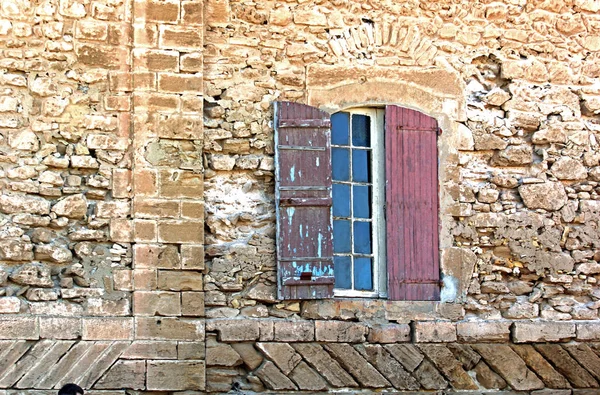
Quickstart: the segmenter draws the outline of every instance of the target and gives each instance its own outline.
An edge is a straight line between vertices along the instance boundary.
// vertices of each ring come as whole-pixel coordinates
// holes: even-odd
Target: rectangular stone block
[[[119,200],[113,201],[101,201],[97,202],[95,211],[98,218],[126,218],[130,216],[131,212],[131,206],[129,201]]]
[[[204,257],[204,245],[181,245],[181,264],[183,269],[190,270],[202,270],[205,268]]]
[[[133,241],[137,242],[146,243],[151,243],[157,241],[157,221],[154,220],[136,219],[134,221],[130,221],[133,223]]]
[[[123,242],[127,243],[133,241],[133,221],[123,218],[115,218],[110,220],[110,228],[109,226],[110,233],[110,237],[111,241],[116,242]]]
[[[161,171],[160,176],[159,193],[162,198],[191,198],[200,199],[203,195],[204,182],[203,175],[201,174],[190,171],[172,170],[167,170],[165,171]]]
[[[169,49],[186,50],[202,49],[203,43],[203,29],[199,29],[196,27],[172,26],[164,25],[159,28],[159,48]]]
[[[379,325],[374,325],[369,328],[368,341],[371,343],[394,343],[409,342],[411,339],[411,332],[409,324],[381,324]]]
[[[202,273],[193,271],[177,271],[159,270],[158,275],[158,288],[162,290],[177,291],[203,291],[203,277]]]
[[[181,8],[182,6],[182,16],[183,24],[187,26],[192,25],[197,25],[201,26],[203,23],[203,1],[199,1],[182,1]]]
[[[321,342],[333,342],[356,343],[365,342],[368,330],[366,325],[359,323],[340,321],[329,321],[319,320],[315,322],[315,340]]]
[[[113,285],[115,290],[124,291],[132,291],[134,288],[133,275],[133,271],[128,269],[118,270],[113,271]]]
[[[172,317],[135,317],[135,338],[141,340],[180,340],[199,341],[204,340],[204,321],[200,320],[184,319]]]
[[[133,23],[134,35],[134,41],[135,47],[155,47],[158,42],[158,30],[157,25],[153,24],[148,24],[142,22],[142,23]]]
[[[158,192],[158,173],[156,170],[148,169],[135,169],[133,175],[134,191],[135,197],[142,196],[156,196]]]
[[[82,340],[128,340],[133,338],[133,318],[125,317],[121,317],[117,318],[82,318]]]
[[[158,117],[157,124],[157,134],[161,137],[169,139],[196,140],[203,141],[203,121],[201,117],[197,115],[166,114],[162,114]],[[181,197],[197,198],[202,195],[186,195]],[[189,172],[197,177],[202,177],[202,174]],[[190,174],[190,178],[195,177]],[[177,181],[178,177],[173,180]],[[175,193],[178,191],[171,191]],[[167,174],[169,177],[171,174]]]
[[[175,200],[134,197],[133,208],[133,214],[135,218],[177,218],[179,215],[180,207],[179,202]]]
[[[21,340],[21,339],[28,340],[37,340],[40,336],[40,331],[38,318],[34,317],[11,317],[3,316],[0,320],[0,339]]]
[[[121,358],[128,359],[177,359],[177,341],[134,341],[121,356]]]
[[[111,188],[113,198],[128,198],[130,195],[132,189],[131,184],[131,171],[126,169],[113,169],[112,178],[112,190]]]
[[[576,337],[576,324],[569,322],[553,322],[549,321],[523,322],[518,321],[514,323],[512,335],[513,342],[518,343],[547,342],[567,341]]]
[[[19,313],[21,304],[19,297],[11,296],[9,297],[0,297],[0,314],[4,314]]]
[[[182,306],[182,315],[196,317],[200,317],[204,316],[205,312],[204,303],[204,292],[181,292]]]
[[[97,67],[109,69],[119,69],[122,64],[127,64],[128,60],[128,52],[126,47],[89,44],[80,44],[75,46],[78,62],[86,66]]]
[[[417,342],[455,342],[457,339],[457,335],[456,324],[451,322],[434,321],[430,322],[426,321],[427,322],[415,322],[414,327],[414,340]]]
[[[160,221],[158,224],[158,238],[159,242],[170,243],[201,243],[204,239],[204,221],[194,221],[188,220],[186,221]]]
[[[147,111],[149,112],[160,111],[179,112],[181,105],[181,99],[179,95],[175,94],[162,94],[151,92],[134,93],[134,105],[137,111]]]
[[[155,50],[139,48],[133,49],[133,62],[136,70],[162,71],[163,72],[175,72],[179,71],[179,52],[170,50]]]
[[[82,321],[80,318],[58,317],[40,317],[40,338],[55,339],[77,339],[82,336]]]
[[[457,323],[457,333],[459,341],[466,342],[508,342],[510,337],[510,327],[511,323],[510,321],[490,322],[472,321],[474,322],[461,322]]]
[[[180,316],[182,312],[180,292],[143,291],[136,291],[133,295],[133,311],[134,315],[147,315],[152,316],[156,315],[165,316]]]
[[[134,269],[148,268],[157,269],[178,269],[181,264],[181,259],[177,246],[171,245],[158,245],[136,244],[133,248]]]
[[[205,353],[206,347],[204,342],[178,342],[178,350],[177,359],[182,360],[204,360],[206,352]]]
[[[136,22],[144,22],[149,23],[153,22],[162,23],[177,23],[180,11],[179,1],[170,0],[164,1],[160,1],[152,0],[148,1],[140,0],[136,0],[134,8],[135,12],[134,17]]]
[[[600,323],[596,322],[581,322],[576,324],[577,340],[586,341],[600,341]]]
[[[153,290],[157,289],[157,271],[152,269],[134,269],[133,272],[134,290]]]
[[[155,360],[147,362],[147,389],[161,391],[183,391],[187,390],[198,391],[204,390],[205,386],[205,366],[204,361],[165,361]]]
[[[202,94],[203,90],[203,79],[201,73],[191,74],[174,74],[158,73],[158,90],[163,92],[178,93],[193,93]]]
[[[192,202],[188,201],[181,201],[181,214],[183,218],[202,219],[204,218],[204,203],[201,201]]]
[[[280,342],[301,342],[314,341],[315,337],[315,327],[314,322],[310,321],[274,321],[274,340]]]
[[[232,320],[211,320],[206,322],[206,330],[212,332],[216,331],[219,335],[219,340],[225,342],[234,341],[253,341],[258,340],[260,335],[259,322],[258,320],[241,319],[236,319]]]

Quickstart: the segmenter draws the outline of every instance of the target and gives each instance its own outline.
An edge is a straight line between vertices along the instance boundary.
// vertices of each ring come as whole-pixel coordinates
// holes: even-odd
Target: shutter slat
[[[276,107],[276,176],[277,244],[279,298],[284,299],[319,299],[332,297],[334,281],[331,212],[332,201],[331,190],[330,115],[318,109],[297,103],[285,102],[277,102]]]
[[[387,260],[389,276],[388,295],[391,300],[438,300],[440,291],[439,280],[438,213],[437,148],[437,136],[438,128],[435,119],[413,110],[392,106],[386,106],[386,172],[387,176],[386,199]]]

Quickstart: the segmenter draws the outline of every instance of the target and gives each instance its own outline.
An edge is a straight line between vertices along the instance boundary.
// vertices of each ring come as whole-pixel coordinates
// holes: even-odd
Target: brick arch
[[[438,140],[439,168],[439,215],[440,231],[439,237],[440,255],[440,264],[444,286],[440,298],[445,302],[461,302],[465,299],[468,283],[474,268],[474,262],[471,258],[470,252],[453,246],[449,229],[454,220],[451,213],[456,202],[451,195],[451,189],[461,183],[458,173],[453,171],[458,165],[458,148],[461,143],[458,130],[461,121],[465,121],[466,101],[464,81],[456,74],[440,68],[421,70],[379,67],[310,66],[307,71],[307,104],[332,113],[348,108],[392,104],[416,110],[436,119],[443,132]]]

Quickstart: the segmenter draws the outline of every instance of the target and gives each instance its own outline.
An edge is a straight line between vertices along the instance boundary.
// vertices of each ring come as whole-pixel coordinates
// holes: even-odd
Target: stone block
[[[204,321],[200,320],[183,319],[172,317],[135,317],[135,338],[141,340],[177,340],[200,341],[204,340]]]
[[[367,360],[371,364],[380,372],[384,375],[396,389],[411,390],[418,390],[420,387],[419,383],[405,370],[399,362],[390,355],[381,345],[369,344],[365,344],[363,345],[357,345],[356,348]]]
[[[113,198],[129,198],[131,191],[132,174],[130,170],[124,169],[113,169],[112,176],[112,190],[111,188]]]
[[[20,299],[17,297],[12,296],[10,297],[4,297],[0,298],[0,314],[4,314],[19,313],[21,305]]]
[[[157,242],[157,221],[151,220],[135,219],[134,221],[130,221],[133,225],[132,234],[133,232],[133,241],[137,242],[146,243]]]
[[[187,390],[198,391],[204,390],[205,386],[205,365],[204,361],[167,361],[155,360],[147,362],[147,369],[146,373],[148,390],[163,391],[183,391]]]
[[[177,291],[202,291],[203,287],[203,277],[202,273],[193,271],[158,270],[158,288],[162,290]]]
[[[120,357],[124,359],[160,359],[164,360],[169,359],[177,359],[177,341],[134,341],[125,351]]]
[[[118,318],[82,318],[82,340],[126,340],[133,339],[133,318],[120,317]]]
[[[259,339],[260,333],[258,320],[240,319],[238,320],[213,320],[207,321],[206,328],[207,331],[218,332],[220,341],[226,342],[235,341],[233,342],[246,341],[254,341]]]
[[[230,9],[229,0],[208,0],[204,2],[206,24],[212,26],[216,26],[225,24],[229,23],[230,15],[231,10]]]
[[[525,344],[520,345],[511,345],[511,347],[528,366],[537,374],[547,387],[552,388],[570,388],[570,384],[566,378],[556,371],[552,365],[534,349],[533,345]]]
[[[384,346],[387,351],[397,360],[401,363],[404,368],[410,372],[413,372],[420,365],[424,358],[424,355],[420,352],[418,348],[412,344],[390,344]]]
[[[158,238],[159,242],[170,243],[186,243],[195,244],[203,242],[204,238],[204,221],[194,221],[188,220],[186,221],[160,221],[158,224]]]
[[[181,249],[182,269],[193,270],[203,270],[205,266],[204,259],[204,245],[182,245],[180,249]]]
[[[206,362],[207,366],[225,366],[229,367],[241,365],[243,362],[241,357],[228,343],[220,343],[216,341],[215,335],[207,336],[206,345]]]
[[[182,315],[184,316],[201,317],[205,315],[204,298],[204,292],[181,292]]]
[[[508,321],[498,321],[494,322],[488,321],[474,321],[470,322],[461,322],[457,323],[457,330],[458,340],[464,342],[508,342],[510,337],[510,326],[512,322]]]
[[[387,379],[384,377],[355,350],[351,345],[343,343],[330,343],[323,346],[348,372],[352,374],[363,387],[372,388],[383,388],[391,386]]]
[[[166,199],[158,199],[152,198],[134,197],[133,204],[133,214],[135,218],[176,218],[179,216],[180,208],[179,202]]]
[[[133,276],[133,271],[125,269],[126,270],[115,270],[113,273],[113,282],[115,290],[122,291],[133,291],[134,287]]]
[[[183,24],[187,26],[192,25],[202,25],[203,21],[204,1],[182,1],[181,8],[182,6],[182,16]]]
[[[179,19],[180,7],[178,1],[169,0],[167,1],[155,1],[157,0],[143,1],[137,0],[134,7],[135,11],[134,17],[136,22],[144,22],[149,23],[153,22],[160,23],[176,23]]]
[[[365,342],[368,329],[366,325],[359,323],[340,321],[326,321],[320,320],[315,322],[315,340],[321,342],[336,342],[359,343]]]
[[[456,359],[451,351],[443,345],[429,344],[420,344],[418,346],[434,364],[438,370],[440,370],[450,382],[453,388],[460,390],[475,390],[479,388],[473,380],[463,368],[461,363]]]
[[[161,246],[157,245],[137,244],[133,248],[133,254],[135,269],[145,269],[149,268],[164,269],[178,269],[181,264],[181,260],[177,246],[169,245]]]
[[[192,202],[188,201],[181,201],[181,215],[183,218],[202,219],[204,218],[204,203],[201,201]]]
[[[331,357],[328,353],[324,351],[321,345],[313,343],[295,343],[291,345],[298,351],[308,363],[312,366],[334,387],[357,387],[358,385],[354,379],[342,368],[338,362]]]
[[[409,342],[411,339],[411,332],[409,324],[377,324],[369,327],[369,332],[367,340],[371,343],[390,343]]]
[[[302,361],[294,369],[289,376],[294,383],[296,383],[301,390],[316,391],[321,391],[327,389],[327,382],[316,372],[312,369],[309,365]]]
[[[132,242],[134,237],[133,222],[127,219],[115,219],[110,219],[110,239],[115,242]]]
[[[86,66],[96,67],[110,69],[119,69],[123,63],[127,63],[127,48],[123,47],[92,44],[80,44],[75,46],[75,50],[77,55],[77,60],[81,63]]]
[[[534,321],[536,322],[515,322],[513,328],[512,338],[515,343],[553,342],[570,340],[576,337],[576,324],[569,322]]]
[[[40,338],[57,339],[77,339],[82,336],[82,323],[80,318],[60,317],[40,317]]]
[[[276,321],[273,323],[274,335],[274,340],[281,342],[314,341],[315,333],[314,322],[308,321]]]
[[[177,93],[190,93],[201,94],[203,90],[203,79],[201,73],[193,74],[173,74],[159,73],[158,78],[158,89],[160,92]]]
[[[255,371],[256,376],[258,376],[267,386],[269,388],[276,391],[291,390],[296,390],[297,388],[295,384],[285,375],[271,362],[267,360],[260,368]]]
[[[133,312],[135,316],[143,315],[178,316],[182,314],[182,305],[180,293],[176,292],[144,291],[138,291],[133,293]]]
[[[303,359],[288,343],[267,342],[269,343],[257,343],[256,345],[263,353],[265,355],[274,362],[279,369],[287,376],[298,364]]]
[[[417,342],[431,342],[435,343],[442,342],[455,342],[457,339],[457,333],[456,324],[451,322],[434,321],[432,322],[415,322],[414,327],[414,340]]]
[[[206,346],[204,342],[196,342],[198,341],[191,342],[188,341],[184,342],[178,342],[178,348],[177,359],[182,360],[204,360],[206,357]]]
[[[134,269],[133,272],[134,290],[157,290],[157,271],[150,269]]]
[[[133,173],[133,190],[135,196],[156,196],[158,192],[158,171],[151,169],[145,169],[136,169]]]
[[[122,360],[118,360],[94,385],[94,388],[99,389],[129,388],[135,390],[140,390],[145,389],[146,377],[146,366],[145,361]]]
[[[203,124],[201,116],[188,114],[184,115],[178,114],[162,114],[158,117],[157,124],[157,132],[160,138],[183,140],[195,140],[202,141],[203,137]],[[202,195],[194,195],[195,191],[199,191],[203,184],[197,184],[198,180],[203,178],[201,174],[197,174],[190,171],[180,171],[165,171],[160,173],[163,175],[162,180],[165,193],[178,196],[177,185],[186,187],[181,191],[185,196],[180,197],[197,198]],[[164,174],[173,176],[172,182],[165,178]],[[179,175],[173,175],[173,173],[179,173]]]
[[[249,370],[254,370],[259,367],[264,359],[262,355],[258,352],[254,346],[254,343],[247,343],[232,343],[231,345],[234,350],[240,355],[244,363]]]
[[[165,50],[155,50],[139,48],[133,49],[133,58],[134,66],[137,70],[166,71],[177,72],[179,68],[179,54],[177,51]]]
[[[600,323],[594,322],[580,322],[576,324],[576,336],[577,340],[584,341],[600,341]]]
[[[21,340],[21,339],[28,340],[36,340],[40,338],[40,330],[38,317],[9,317],[3,316],[0,320],[0,339]]]
[[[159,27],[159,48],[167,49],[188,50],[201,50],[203,45],[203,29],[199,29],[195,27],[173,26],[164,25]]]
[[[161,197],[166,198],[193,198],[197,199],[203,196],[204,185],[203,175],[188,171],[173,170],[175,171],[161,171],[160,176],[159,192]]]

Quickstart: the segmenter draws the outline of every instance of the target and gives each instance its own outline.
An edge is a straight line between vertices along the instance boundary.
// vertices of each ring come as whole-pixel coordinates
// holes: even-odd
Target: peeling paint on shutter
[[[278,286],[280,299],[319,299],[332,297],[334,284],[331,207],[332,205],[331,184],[330,117],[328,113],[305,105],[288,102],[276,102],[275,107],[276,196],[277,228]]]
[[[440,288],[438,232],[438,165],[437,144],[438,126],[435,119],[417,111],[395,106],[387,106],[385,117],[386,175],[386,217],[388,281],[388,296],[390,300],[439,300]]]

